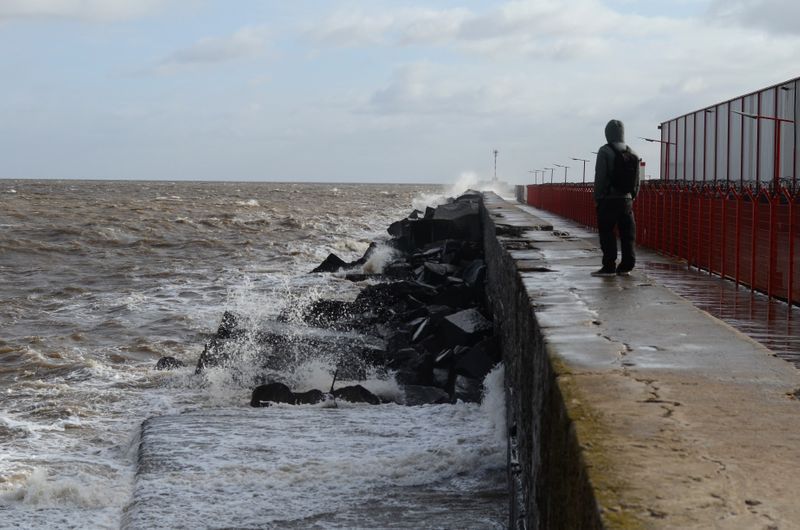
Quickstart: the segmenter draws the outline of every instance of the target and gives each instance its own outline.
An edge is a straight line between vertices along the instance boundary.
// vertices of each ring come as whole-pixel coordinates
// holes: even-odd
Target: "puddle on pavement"
[[[763,294],[751,292],[749,288],[742,286],[737,287],[734,283],[695,269],[687,269],[686,264],[657,262],[645,262],[641,268],[650,277],[688,300],[699,308],[726,322],[771,350],[779,357],[793,363],[800,369],[800,308],[790,306],[784,302],[769,299]]]

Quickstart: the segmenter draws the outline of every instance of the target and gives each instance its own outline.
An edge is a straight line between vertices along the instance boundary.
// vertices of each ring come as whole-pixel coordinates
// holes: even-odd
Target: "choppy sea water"
[[[495,372],[488,382],[485,403],[417,407],[352,405],[337,411],[313,406],[249,409],[249,390],[222,368],[195,377],[193,364],[227,308],[254,320],[275,318],[282,310],[317,298],[354,296],[359,288],[340,276],[305,274],[333,251],[348,261],[360,257],[371,241],[384,238],[387,225],[440,195],[436,187],[393,185],[35,181],[0,181],[0,528],[119,528],[260,526],[338,528],[365,526],[403,528],[501,528],[505,521],[505,450],[501,377]],[[136,474],[141,424],[147,417],[178,415],[235,446],[255,434],[243,426],[262,425],[276,469],[266,460],[250,466],[247,460],[228,462],[217,447],[206,452],[206,467],[189,483],[173,483],[167,470]],[[322,361],[295,368],[291,375],[298,388],[328,388],[331,368]],[[182,448],[199,441],[184,430],[164,428],[153,442],[177,450],[171,456],[180,464]],[[157,359],[167,354],[187,362],[187,368],[169,373],[152,370]],[[143,511],[138,509],[153,491],[182,501]],[[387,397],[399,391],[393,381],[376,377],[365,385]],[[220,420],[242,414],[242,434]],[[236,511],[211,514],[208,507],[230,502]],[[264,483],[275,493],[253,496],[253,483]]]

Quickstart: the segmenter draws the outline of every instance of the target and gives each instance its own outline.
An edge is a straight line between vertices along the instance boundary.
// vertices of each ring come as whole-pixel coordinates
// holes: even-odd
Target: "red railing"
[[[707,271],[790,303],[800,303],[800,259],[797,255],[800,232],[800,193],[787,187],[776,187],[752,183],[742,186],[708,183],[651,181],[643,183],[634,205],[637,227],[637,244],[686,260],[688,265]],[[527,203],[594,228],[597,228],[592,184],[545,184],[527,186]]]

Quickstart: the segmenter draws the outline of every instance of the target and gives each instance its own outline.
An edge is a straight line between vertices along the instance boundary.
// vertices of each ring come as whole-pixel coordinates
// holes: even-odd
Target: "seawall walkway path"
[[[800,371],[761,344],[700,309],[637,268],[630,277],[601,278],[589,276],[601,264],[597,236],[555,216],[485,193],[485,221],[492,221],[499,245],[489,265],[489,287],[496,300],[495,319],[502,321],[512,430],[512,461],[517,469],[514,486],[519,503],[512,516],[512,526],[531,528],[713,528],[780,529],[800,528],[800,506],[796,494],[800,469]],[[668,258],[640,251],[640,263],[669,262]],[[526,300],[532,310],[532,325],[511,312],[525,313]]]

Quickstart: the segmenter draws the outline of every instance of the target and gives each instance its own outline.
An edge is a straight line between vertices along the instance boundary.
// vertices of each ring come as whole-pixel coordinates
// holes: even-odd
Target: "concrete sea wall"
[[[578,528],[589,529],[602,527],[592,489],[589,483],[575,433],[564,405],[564,395],[556,380],[556,373],[547,354],[545,341],[521,273],[553,274],[534,261],[521,263],[513,257],[512,251],[530,251],[530,241],[521,237],[526,230],[552,233],[552,226],[533,217],[523,218],[511,207],[490,199],[489,208],[483,208],[484,243],[487,266],[487,286],[506,365],[509,438],[509,467],[511,507],[510,520],[512,528]],[[518,218],[512,226],[507,222],[514,217]]]

